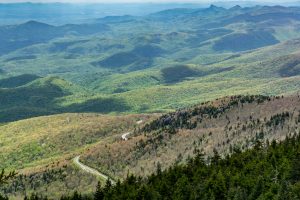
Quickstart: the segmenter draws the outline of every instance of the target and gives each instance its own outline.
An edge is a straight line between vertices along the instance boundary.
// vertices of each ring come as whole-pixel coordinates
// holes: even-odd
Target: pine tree
[[[4,169],[2,169],[2,171],[0,173],[0,187],[7,183],[7,181],[15,177],[16,175],[17,174],[13,171],[7,174],[6,174]],[[0,200],[8,200],[8,197],[4,196],[3,197],[0,193]]]
[[[291,178],[293,182],[298,182],[300,179],[300,152],[297,152],[293,160],[292,165]]]
[[[281,186],[279,190],[278,200],[288,200],[292,199],[292,198],[290,194],[290,190],[286,182],[285,181],[281,183]]]
[[[0,193],[0,200],[8,200],[8,197],[2,196]]]
[[[112,188],[112,184],[110,179],[107,179],[105,186],[103,189],[104,196],[105,195],[108,193],[109,193],[110,189]]]
[[[101,185],[100,180],[97,185],[96,190],[94,197],[95,200],[103,200],[104,198],[104,193],[102,188]]]
[[[225,179],[222,173],[221,172],[220,170],[219,173],[216,175],[214,184],[213,189],[214,187],[213,191],[215,195],[216,199],[225,199],[225,194],[227,190],[226,187]]]
[[[213,157],[211,159],[211,163],[214,165],[218,165],[219,161],[220,161],[221,157],[216,149],[213,150],[214,154]]]
[[[8,180],[11,179],[16,176],[16,173],[13,171],[7,174],[6,175],[4,168],[0,173],[0,186],[6,183],[7,183]]]
[[[72,200],[82,200],[82,198],[81,194],[79,194],[76,190],[73,195]]]
[[[251,200],[255,200],[259,198],[259,196],[263,193],[264,189],[264,182],[262,177],[259,177],[257,182],[253,189],[251,194],[250,195],[249,199]]]
[[[161,166],[160,162],[157,163],[156,174],[159,176],[161,176],[162,172]]]

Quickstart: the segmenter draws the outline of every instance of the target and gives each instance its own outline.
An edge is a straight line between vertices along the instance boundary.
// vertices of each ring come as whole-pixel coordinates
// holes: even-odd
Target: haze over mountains
[[[23,23],[27,21],[34,20],[55,25],[63,25],[67,23],[73,23],[77,24],[82,23],[86,23],[89,19],[105,17],[106,16],[114,16],[129,15],[140,16],[168,9],[181,8],[202,8],[209,7],[210,4],[227,8],[237,5],[244,7],[250,7],[258,5],[268,5],[272,6],[276,5],[289,6],[300,6],[299,2],[295,1],[284,2],[280,1],[274,2],[276,1],[226,1],[210,2],[204,1],[190,2],[170,2],[166,2],[150,3],[144,2],[126,3],[126,1],[119,3],[109,2],[88,3],[87,1],[83,1],[77,5],[75,1],[67,1],[64,3],[61,1],[55,1],[51,3],[43,1],[30,1],[34,3],[29,3],[29,1],[10,1],[0,1],[0,25],[17,24]]]
[[[223,157],[243,151],[257,147],[258,142],[268,145],[271,140],[282,141],[299,133],[300,43],[300,6],[287,7],[278,5],[258,5],[250,6],[250,2],[243,2],[242,6],[227,1],[226,7],[221,3],[208,6],[189,4],[117,4],[80,6],[69,4],[0,4],[0,167],[18,171],[19,175],[2,187],[0,191],[14,199],[23,199],[24,195],[35,192],[56,199],[63,195],[69,195],[75,190],[91,197],[98,180],[94,175],[84,172],[72,159],[80,157],[80,161],[114,180],[125,180],[116,187],[105,188],[107,194],[118,195],[125,193],[123,197],[128,199],[131,195],[140,200],[140,192],[145,195],[143,188],[134,189],[136,183],[146,186],[151,185],[148,181],[160,174],[160,170],[167,170],[173,165],[184,165],[201,150],[205,154],[206,164],[209,168],[211,159],[217,152]],[[266,196],[277,196],[288,181],[290,191],[298,191],[297,183],[290,180],[288,175],[294,166],[294,156],[284,155],[289,167],[281,167],[283,175],[281,180],[260,193]],[[251,199],[257,192],[245,186],[242,190],[232,185],[226,187],[244,194]],[[148,188],[149,195],[161,195],[158,199],[165,197],[159,192]],[[131,174],[144,177],[131,183]],[[274,177],[261,178],[271,185]],[[272,171],[280,168],[274,160]],[[202,192],[215,188],[208,184]],[[117,189],[124,187],[121,193],[113,194]],[[218,190],[214,190],[211,195],[219,195]],[[179,183],[184,179],[178,179],[178,185],[188,185]],[[185,173],[178,171],[178,177]],[[124,133],[129,139],[124,141]],[[299,141],[295,138],[286,141]],[[164,183],[157,183],[159,188]],[[207,196],[203,199],[214,199]],[[31,15],[31,9],[36,11]],[[101,184],[106,180],[100,179]],[[126,190],[127,186],[133,190]]]
[[[30,20],[34,20],[42,22],[49,23],[53,25],[63,25],[67,23],[76,23],[74,24],[84,23],[90,19],[100,18],[107,16],[134,15],[144,15],[163,10],[168,9],[185,7],[188,8],[202,7],[202,5],[179,3],[174,4],[170,3],[166,4],[153,4],[149,3],[135,4],[112,4],[107,3],[103,4],[80,4],[58,3],[30,3],[26,2],[20,3],[13,3],[10,1],[7,3],[0,3],[0,14],[1,24],[23,23]],[[13,15],[10,13],[14,13]]]
[[[194,9],[171,9],[143,16],[132,16],[108,17],[91,20],[90,23],[61,25],[55,26],[35,21],[31,21],[17,25],[8,25],[0,27],[1,46],[0,51],[0,65],[2,85],[10,85],[1,89],[1,122],[48,114],[67,112],[154,112],[170,110],[231,94],[259,94],[276,95],[298,91],[298,52],[298,40],[300,16],[300,9],[296,7],[267,6],[243,7],[237,6],[227,9],[212,5],[208,8]],[[25,96],[19,99],[20,91],[26,91]],[[13,80],[19,80],[14,85]]]

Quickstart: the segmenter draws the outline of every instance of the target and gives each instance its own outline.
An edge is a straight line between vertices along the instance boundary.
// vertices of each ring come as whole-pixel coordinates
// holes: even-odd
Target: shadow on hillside
[[[230,51],[234,52],[245,51],[255,49],[266,46],[273,45],[279,43],[279,42],[271,33],[264,31],[251,31],[253,32],[241,33],[237,33],[229,35],[223,37],[219,40],[214,43],[213,49],[216,51]]]
[[[293,55],[283,59],[285,63],[281,65],[280,70],[279,68],[278,72],[281,77],[289,77],[298,76],[300,73],[300,59],[299,55]]]
[[[80,103],[73,104],[64,109],[66,110],[64,111],[71,112],[96,112],[101,113],[120,112],[125,112],[130,110],[131,108],[123,99],[109,98],[96,98],[98,99],[93,99]]]
[[[29,83],[39,78],[41,78],[40,76],[29,74],[23,74],[18,76],[12,77],[11,77],[4,79],[0,79],[0,88],[13,88],[21,86]]]
[[[30,107],[14,107],[12,108],[11,108],[3,110],[0,111],[0,123],[6,123],[24,119],[26,119],[41,116],[56,114],[57,114],[57,112],[52,110],[40,108]]]
[[[96,98],[98,99],[89,100],[85,102],[71,105],[67,107],[63,108],[55,107],[52,103],[48,103],[52,105],[44,106],[39,105],[37,106],[30,105],[18,106],[0,110],[0,123],[5,123],[20,120],[41,116],[57,114],[69,112],[77,112],[82,113],[87,112],[100,113],[107,114],[113,112],[123,112],[130,111],[131,107],[122,99],[108,98]]]
[[[124,67],[130,67],[130,70],[138,70],[148,68],[153,65],[153,59],[157,57],[160,57],[166,53],[164,50],[157,46],[151,45],[141,45],[143,46],[138,46],[134,48],[134,49],[130,51],[117,53],[103,60],[91,63],[93,66],[114,69],[118,69]]]
[[[175,84],[179,82],[181,82],[188,79],[189,78],[198,77],[202,77],[214,74],[230,71],[234,69],[234,67],[229,67],[217,69],[203,70],[191,67],[190,67],[187,65],[176,65],[174,66],[162,69],[161,72],[163,79],[165,84],[169,85],[171,84]]]

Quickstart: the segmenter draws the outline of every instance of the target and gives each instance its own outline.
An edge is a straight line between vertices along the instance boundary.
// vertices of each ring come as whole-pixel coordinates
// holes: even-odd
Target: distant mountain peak
[[[20,25],[20,26],[33,27],[53,27],[51,25],[44,23],[32,20],[31,20],[29,21],[28,21]]]
[[[239,5],[236,5],[231,8],[229,9],[232,10],[239,10],[243,8]]]
[[[213,4],[211,4],[209,8],[210,9],[218,9],[220,7],[218,7]]]
[[[212,11],[216,12],[225,10],[227,10],[222,7],[219,7],[215,5],[211,4],[209,8],[206,9],[206,11]]]

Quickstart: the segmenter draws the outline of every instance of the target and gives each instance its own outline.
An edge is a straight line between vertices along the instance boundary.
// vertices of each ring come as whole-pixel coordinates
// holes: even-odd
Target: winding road
[[[79,161],[80,157],[81,156],[78,156],[74,158],[73,161],[75,164],[83,170],[89,173],[99,177],[105,180],[110,180],[112,184],[115,184],[115,180],[114,182],[111,178],[104,174],[98,171],[97,170],[85,165]]]
[[[80,162],[80,156],[76,156],[73,160],[74,164],[76,165],[84,171],[99,177],[105,180],[110,180],[112,184],[114,184],[116,183],[113,179],[106,175],[102,173],[97,170],[90,167]],[[121,138],[126,141],[128,140],[128,136],[132,133],[131,132],[127,132],[127,133],[122,134]],[[141,121],[137,121],[136,124],[140,124],[143,123],[143,120],[139,120]]]

